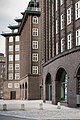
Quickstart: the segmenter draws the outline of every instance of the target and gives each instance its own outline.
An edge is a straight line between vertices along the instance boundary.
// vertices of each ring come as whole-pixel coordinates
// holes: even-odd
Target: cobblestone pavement
[[[17,106],[17,104],[23,103],[25,104],[24,108],[25,106],[25,110],[21,110],[19,109],[15,110],[11,109],[6,111],[2,111],[1,109],[0,114],[14,116],[22,118],[28,118],[32,120],[37,120],[35,119],[40,120],[48,120],[52,119],[52,120],[56,119],[54,120],[59,119],[59,120],[68,119],[66,120],[70,119],[75,120],[73,119],[78,120],[76,119],[80,120],[80,109],[78,108],[72,108],[61,106],[61,109],[57,109],[57,106],[50,103],[42,103],[42,101],[19,101],[15,102],[15,101],[11,103],[15,103],[15,106]],[[8,101],[8,105],[10,105],[12,109],[12,105],[14,104],[11,105],[10,101],[9,103]],[[40,106],[41,102],[43,106]],[[44,107],[43,108],[43,109],[40,108]]]

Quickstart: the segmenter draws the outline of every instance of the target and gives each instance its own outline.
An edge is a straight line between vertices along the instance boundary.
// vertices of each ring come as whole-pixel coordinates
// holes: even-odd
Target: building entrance
[[[13,100],[11,99],[16,99],[16,91],[11,91],[10,94],[10,99]]]

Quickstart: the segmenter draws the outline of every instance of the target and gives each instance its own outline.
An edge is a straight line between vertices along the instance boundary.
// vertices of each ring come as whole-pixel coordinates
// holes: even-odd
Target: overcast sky
[[[3,32],[9,31],[9,28],[7,27],[9,24],[13,25],[17,23],[13,20],[16,18],[17,16],[17,18],[22,17],[21,12],[24,12],[27,7],[28,4],[30,0],[0,0],[0,34]],[[5,38],[0,35],[0,53],[5,53]]]

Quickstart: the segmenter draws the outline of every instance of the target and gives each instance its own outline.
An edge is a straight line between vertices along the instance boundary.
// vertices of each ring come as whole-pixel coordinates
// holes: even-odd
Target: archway
[[[56,82],[55,80],[56,86],[56,102],[58,102],[62,101],[67,102],[67,87],[68,77],[66,72],[63,68],[59,68],[59,69],[56,75]]]
[[[51,101],[52,99],[52,85],[51,78],[51,74],[49,72],[46,77],[46,83],[45,81],[46,89],[45,87],[46,91],[46,100]]]

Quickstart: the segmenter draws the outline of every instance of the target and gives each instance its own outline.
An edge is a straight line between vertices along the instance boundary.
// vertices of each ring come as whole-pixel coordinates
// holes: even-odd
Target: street
[[[20,118],[11,116],[1,115],[0,116],[0,120],[31,120],[33,119],[24,118]]]

